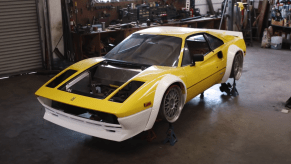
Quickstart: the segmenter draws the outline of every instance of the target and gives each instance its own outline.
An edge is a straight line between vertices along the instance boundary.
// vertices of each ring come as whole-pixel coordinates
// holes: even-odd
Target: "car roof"
[[[206,29],[189,28],[185,27],[172,27],[166,26],[162,27],[160,26],[158,27],[154,27],[141,30],[136,32],[137,33],[145,34],[162,35],[172,36],[184,38],[192,34],[202,32],[204,32],[208,30]]]

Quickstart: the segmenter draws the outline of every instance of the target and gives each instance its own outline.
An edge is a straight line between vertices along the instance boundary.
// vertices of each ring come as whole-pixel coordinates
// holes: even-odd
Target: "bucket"
[[[271,47],[272,49],[276,49],[277,50],[282,49],[282,47],[283,37],[281,36],[275,36],[271,37]]]

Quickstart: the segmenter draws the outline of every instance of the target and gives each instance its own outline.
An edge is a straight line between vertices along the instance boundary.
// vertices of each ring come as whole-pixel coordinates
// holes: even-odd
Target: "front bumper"
[[[122,118],[118,118],[119,125],[115,124],[106,123],[98,121],[91,120],[84,118],[65,113],[61,111],[55,109],[50,106],[50,100],[46,99],[42,97],[38,97],[39,102],[45,107],[44,119],[61,126],[78,132],[97,137],[114,141],[123,141],[134,136],[138,134],[144,130],[148,122],[152,108],[147,109],[138,113]]]

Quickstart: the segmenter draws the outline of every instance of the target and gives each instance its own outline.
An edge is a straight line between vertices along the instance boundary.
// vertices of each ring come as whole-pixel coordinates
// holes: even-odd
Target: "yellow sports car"
[[[142,30],[132,34],[114,48],[105,56],[83,60],[67,68],[46,83],[35,93],[39,101],[45,108],[44,119],[66,128],[100,138],[117,141],[125,140],[152,128],[158,115],[168,122],[173,123],[178,119],[185,103],[189,101],[215,84],[224,83],[230,78],[237,80],[241,77],[244,57],[246,53],[246,48],[242,33],[229,31],[175,27],[155,27]]]

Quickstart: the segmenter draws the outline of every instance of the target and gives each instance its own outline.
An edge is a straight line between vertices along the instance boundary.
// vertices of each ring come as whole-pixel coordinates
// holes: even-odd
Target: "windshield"
[[[179,58],[181,47],[182,39],[177,37],[157,35],[133,34],[127,38],[119,44],[104,56],[106,59],[120,60],[132,63],[136,63],[149,65],[172,66],[177,66]]]

